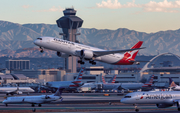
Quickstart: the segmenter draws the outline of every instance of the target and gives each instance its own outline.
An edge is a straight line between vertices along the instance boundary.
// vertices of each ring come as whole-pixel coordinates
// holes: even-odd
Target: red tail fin
[[[124,52],[124,57],[119,61],[115,64],[117,65],[129,65],[133,64],[132,60],[133,62],[139,50],[132,50],[134,51],[129,51],[125,53]],[[137,43],[132,47],[130,48],[133,49],[140,48],[143,43],[143,41],[140,41]]]
[[[125,53],[124,56],[125,58],[129,58],[129,56],[131,60],[134,60],[139,50],[133,50],[135,51],[130,51]],[[137,43],[132,47],[130,48],[133,49],[140,48],[143,43],[143,41],[140,41]]]
[[[116,75],[115,75],[111,83],[115,83],[116,79]]]
[[[106,82],[104,78],[104,76],[102,76],[102,81],[105,85]]]
[[[154,75],[151,75],[149,79],[142,87],[151,87],[153,83],[154,77]]]

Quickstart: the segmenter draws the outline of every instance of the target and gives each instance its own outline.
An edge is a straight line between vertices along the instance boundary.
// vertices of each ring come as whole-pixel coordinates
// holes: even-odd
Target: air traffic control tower
[[[74,15],[76,15],[76,10],[73,9],[75,8],[67,8],[63,11],[64,15],[64,16],[58,19],[56,22],[59,28],[62,28],[63,33],[60,33],[60,35],[63,35],[63,39],[66,40],[74,42],[76,41],[76,36],[81,34],[79,33],[77,33],[77,29],[81,27],[83,23],[83,20],[80,18]],[[67,70],[71,70],[72,73],[76,73],[76,66],[77,62],[76,60],[77,58],[73,56],[66,58],[65,59],[65,67]]]

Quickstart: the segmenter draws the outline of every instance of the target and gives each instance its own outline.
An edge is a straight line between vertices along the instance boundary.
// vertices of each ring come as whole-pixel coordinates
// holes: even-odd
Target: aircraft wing
[[[146,48],[144,47],[142,48],[128,49],[122,50],[118,50],[104,51],[93,51],[93,52],[95,56],[96,57],[97,57],[110,54],[119,53],[123,53],[129,51],[137,50]]]
[[[174,103],[176,103],[180,101],[180,99],[177,99],[173,100]]]
[[[150,61],[146,61],[134,60],[135,61],[131,60],[128,62],[135,62],[133,63],[138,62],[148,62]]]
[[[128,88],[124,87],[121,85],[117,87],[119,88],[117,89],[123,89],[128,90]]]
[[[12,90],[10,91],[6,91],[6,93],[16,93],[18,91],[16,90]]]
[[[119,88],[119,86],[115,86],[117,87],[113,88],[113,90],[118,90]]]

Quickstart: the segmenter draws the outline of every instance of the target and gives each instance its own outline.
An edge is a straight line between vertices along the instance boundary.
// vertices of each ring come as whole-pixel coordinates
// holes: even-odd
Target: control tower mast
[[[83,20],[80,18],[74,15],[76,15],[76,10],[73,9],[75,8],[67,8],[63,11],[64,15],[64,16],[58,19],[56,22],[59,28],[62,28],[63,33],[60,33],[60,35],[63,35],[63,39],[66,40],[74,42],[76,41],[76,36],[81,34],[79,33],[77,33],[77,29],[81,27],[83,23]],[[76,63],[77,65],[76,57],[72,56],[71,57],[65,58],[65,69],[70,70],[71,70],[72,73],[76,73]]]

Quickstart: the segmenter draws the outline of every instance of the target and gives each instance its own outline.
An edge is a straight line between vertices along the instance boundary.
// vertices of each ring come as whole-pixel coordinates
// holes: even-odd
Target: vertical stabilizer
[[[118,75],[114,75],[110,80],[110,81],[107,82],[109,83],[115,83],[116,79],[116,76]]]
[[[124,57],[129,58],[132,60],[134,60],[136,56],[139,51],[140,50],[132,50],[134,51],[129,51],[124,54]],[[140,41],[137,43],[132,47],[130,48],[133,49],[140,48],[143,43],[143,41]]]
[[[151,75],[147,82],[141,87],[151,87],[153,83],[154,77],[154,75]]]
[[[170,88],[175,87],[177,86],[174,81],[173,81],[171,77],[169,77],[169,86]]]
[[[74,85],[70,85],[69,87],[78,87],[84,84],[80,81],[82,81],[82,76],[84,71],[84,67],[83,66],[79,72],[78,76],[76,78],[72,83],[74,83]]]
[[[55,96],[61,96],[62,92],[65,88],[61,87],[60,86],[54,95]]]
[[[101,72],[101,76],[103,84],[107,84],[106,83],[104,76],[103,77]]]
[[[80,70],[78,75],[74,81],[80,81],[81,83],[83,73],[84,71],[84,67],[82,67],[81,70]]]
[[[126,52],[122,55],[124,55],[124,57],[116,63],[114,64],[119,65],[129,65],[133,64],[135,60],[134,60],[136,56],[139,51],[140,50],[133,50],[131,51]],[[143,43],[143,41],[140,41],[137,43],[132,47],[131,48],[131,49],[135,49],[140,48]]]

